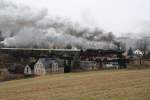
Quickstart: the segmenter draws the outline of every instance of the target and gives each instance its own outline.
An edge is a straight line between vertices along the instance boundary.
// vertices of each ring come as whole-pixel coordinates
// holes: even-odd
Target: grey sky
[[[38,9],[44,8],[48,9],[49,14],[55,16],[59,16],[68,18],[74,21],[77,21],[85,25],[90,26],[96,26],[107,31],[112,31],[117,34],[128,32],[143,32],[143,31],[147,33],[150,32],[149,28],[150,24],[150,11],[149,13],[150,7],[150,0],[9,0],[18,3],[22,3],[26,5],[28,5],[34,8],[40,8]]]

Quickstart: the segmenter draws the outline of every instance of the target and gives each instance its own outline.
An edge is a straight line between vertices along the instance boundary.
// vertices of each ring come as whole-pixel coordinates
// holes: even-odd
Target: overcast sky
[[[150,0],[9,0],[17,3],[22,3],[26,5],[28,5],[34,8],[44,8],[48,9],[49,14],[55,16],[59,16],[64,18],[68,18],[74,21],[76,21],[85,25],[98,27],[107,31],[111,31],[117,34],[131,32],[143,32],[143,31],[147,33],[150,32],[149,28],[150,24]]]

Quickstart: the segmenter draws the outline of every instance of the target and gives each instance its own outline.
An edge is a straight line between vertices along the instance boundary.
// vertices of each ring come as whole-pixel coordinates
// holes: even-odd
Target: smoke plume
[[[42,10],[33,9],[27,6],[23,5],[18,5],[11,2],[1,0],[0,3],[0,28],[1,34],[4,39],[1,43],[2,43],[7,47],[26,47],[31,48],[35,47],[40,48],[64,48],[68,45],[75,46],[73,47],[88,48],[114,48],[115,46],[113,43],[114,39],[114,35],[110,32],[111,33],[106,33],[103,31],[97,28],[92,28],[94,29],[84,27],[81,25],[62,18],[49,16],[47,9],[40,9]]]

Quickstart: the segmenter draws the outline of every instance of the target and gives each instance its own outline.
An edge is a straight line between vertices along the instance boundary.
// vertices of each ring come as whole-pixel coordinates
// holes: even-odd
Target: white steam
[[[10,2],[6,1],[0,0],[0,31],[2,31],[2,34],[5,39],[1,43],[8,47],[28,47],[49,48],[54,48],[52,47],[63,48],[67,46],[67,45],[71,45],[76,47],[89,48],[113,48],[115,45],[111,42],[113,42],[113,38],[112,34],[106,33],[103,32],[97,29],[94,29],[84,28],[79,25],[74,24],[71,22],[61,18],[55,18],[49,17],[48,12],[46,9],[39,10],[35,9],[32,9],[28,7],[27,6],[14,4]]]

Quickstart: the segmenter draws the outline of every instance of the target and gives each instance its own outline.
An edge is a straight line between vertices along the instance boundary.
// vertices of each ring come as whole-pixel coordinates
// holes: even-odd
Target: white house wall
[[[37,75],[45,75],[46,73],[46,71],[44,65],[40,62],[42,61],[39,61],[35,64],[34,69],[34,74]]]

